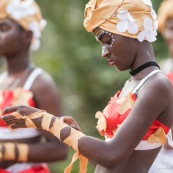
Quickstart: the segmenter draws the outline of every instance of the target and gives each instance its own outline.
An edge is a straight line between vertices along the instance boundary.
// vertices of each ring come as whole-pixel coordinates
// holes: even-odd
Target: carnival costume
[[[95,33],[97,36],[104,32],[114,33],[123,36],[132,38],[137,39],[141,42],[145,40],[152,42],[156,40],[158,22],[157,24],[157,15],[153,9],[152,4],[150,0],[108,0],[92,0],[86,5],[85,14],[84,28],[89,32],[92,32],[98,27],[102,29]],[[137,98],[137,92],[147,79],[153,75],[161,72],[158,70],[154,71],[141,81],[140,85],[132,92],[125,98],[119,98],[119,92],[115,95],[108,104],[108,105],[103,112],[97,112],[95,117],[99,119],[98,121],[97,128],[101,134],[109,138],[113,137],[118,129],[129,114],[134,105]],[[69,167],[65,169],[65,173],[69,173],[72,169],[72,165],[77,158],[81,158],[80,173],[84,173],[88,170],[86,169],[87,163],[87,159],[80,154],[78,148],[78,140],[86,136],[81,132],[74,129],[75,128],[70,127],[57,118],[55,120],[52,127],[50,127],[50,123],[52,119],[52,115],[49,114],[44,111],[40,111],[32,114],[28,116],[23,116],[16,112],[12,113],[15,118],[24,119],[28,127],[34,127],[36,126],[32,120],[39,117],[42,117],[42,121],[41,125],[42,129],[49,131],[53,134],[60,139],[61,131],[65,128],[70,128],[71,132],[70,134],[63,142],[67,144],[73,148],[76,152]],[[166,135],[170,129],[168,127],[156,120],[148,130],[146,134],[142,140],[143,142],[139,144],[138,149],[145,150],[161,147],[159,146],[166,142]]]

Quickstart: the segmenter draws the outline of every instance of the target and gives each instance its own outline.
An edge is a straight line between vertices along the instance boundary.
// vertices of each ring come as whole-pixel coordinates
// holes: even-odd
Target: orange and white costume
[[[114,136],[114,134],[118,128],[123,122],[129,114],[134,105],[137,98],[137,95],[138,91],[147,80],[149,78],[155,74],[161,72],[160,70],[155,70],[148,75],[143,79],[141,81],[137,86],[132,93],[123,98],[119,98],[120,91],[113,97],[112,97],[110,101],[106,107],[103,111],[104,112],[97,112],[95,117],[99,119],[98,120],[97,128],[101,135],[106,137],[106,141],[110,139]],[[162,144],[166,143],[166,134],[168,134],[169,128],[160,122],[156,120],[155,120],[150,127],[144,136],[141,141],[135,149],[136,150],[148,150],[157,148],[162,146]]]

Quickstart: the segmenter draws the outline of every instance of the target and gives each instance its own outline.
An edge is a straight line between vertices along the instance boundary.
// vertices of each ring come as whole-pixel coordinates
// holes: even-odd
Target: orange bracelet
[[[58,118],[56,118],[54,122],[52,127],[50,129],[50,124],[53,117],[54,116],[50,114],[45,111],[40,111],[36,112],[27,116],[23,116],[21,115],[17,112],[13,112],[12,115],[17,119],[24,119],[27,127],[36,127],[36,126],[33,121],[33,119],[42,117],[42,119],[41,126],[43,130],[45,130],[49,131],[55,136],[59,139],[60,139],[60,136],[61,130],[67,127],[70,127],[71,129],[70,135],[63,141],[65,143],[71,147],[76,151],[70,164],[65,170],[64,173],[70,173],[74,162],[79,158],[80,160],[80,173],[86,173],[87,171],[87,167],[88,159],[81,155],[78,150],[78,140],[86,135],[83,134],[83,133],[72,128],[66,124]],[[24,157],[22,156],[21,156],[22,158]]]
[[[9,143],[5,143],[1,144],[4,146],[4,154],[2,154],[2,159],[5,160],[16,160],[16,156],[15,151],[17,146],[18,156],[17,161],[24,162],[26,162],[28,159],[29,148],[28,144],[17,143],[13,143],[7,142]]]

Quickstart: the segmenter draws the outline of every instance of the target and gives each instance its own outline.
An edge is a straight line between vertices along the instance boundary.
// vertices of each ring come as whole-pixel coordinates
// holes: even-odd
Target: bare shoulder
[[[36,79],[34,82],[32,87],[31,90],[33,92],[35,101],[36,101],[38,108],[43,109],[55,115],[59,115],[61,113],[60,102],[60,97],[57,85],[51,76],[52,75],[50,75],[44,71],[36,78]]]
[[[137,100],[142,103],[141,104],[143,108],[151,111],[154,116],[155,113],[155,117],[162,117],[163,114],[167,116],[171,115],[173,112],[172,104],[173,102],[173,87],[165,75],[161,73],[157,73],[149,78],[138,92],[138,98]]]
[[[58,92],[58,88],[57,85],[51,75],[44,71],[36,78],[36,79],[33,84],[31,89],[36,95],[36,93],[40,93],[44,92],[44,94],[46,94],[45,92],[50,92],[48,93],[54,92]]]
[[[155,99],[160,99],[156,101],[162,101],[167,104],[167,102],[172,100],[173,102],[173,87],[172,85],[167,78],[163,73],[158,73],[152,76],[148,79],[147,80],[144,85],[140,90],[140,93],[141,95],[146,94],[144,95],[150,97],[150,99],[154,98]]]
[[[148,80],[148,81],[146,85],[146,87],[150,87],[147,89],[150,89],[154,95],[157,94],[155,95],[164,96],[162,95],[166,96],[168,95],[170,96],[172,95],[173,97],[173,87],[172,85],[166,76],[162,73],[158,73],[154,75]]]
[[[172,106],[173,100],[173,88],[172,86],[166,77],[161,73],[157,73],[146,80],[146,81],[138,91],[137,94],[137,98],[131,112],[131,122],[133,122],[133,120],[142,122],[140,123],[143,124],[147,124],[149,123],[148,127],[152,124],[148,122],[152,122],[157,119],[158,120],[162,123],[169,127],[170,127],[173,121],[173,116],[172,118],[173,110]]]

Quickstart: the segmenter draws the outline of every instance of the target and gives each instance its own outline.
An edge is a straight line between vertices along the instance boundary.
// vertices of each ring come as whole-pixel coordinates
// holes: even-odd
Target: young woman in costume
[[[41,32],[47,22],[42,17],[40,9],[34,0],[0,0],[0,56],[6,61],[6,71],[0,75],[0,115],[4,116],[2,111],[5,107],[22,104],[43,109],[57,116],[61,114],[60,101],[56,86],[51,76],[39,68],[30,63],[30,50],[33,51],[38,50],[40,43]],[[10,128],[1,119],[0,124],[0,173],[48,173],[50,172],[45,162],[50,162],[64,160],[67,156],[67,147],[50,133],[32,128],[24,129],[18,129],[14,130]]]
[[[71,172],[72,165],[77,158],[81,159],[80,173],[86,172],[87,159],[91,160],[96,163],[95,173],[148,173],[149,169],[157,155],[161,147],[166,141],[166,136],[173,122],[173,109],[172,105],[173,99],[173,89],[170,83],[160,70],[156,62],[155,57],[151,43],[156,40],[157,31],[157,17],[150,0],[96,0],[92,0],[86,5],[84,26],[88,32],[93,32],[96,39],[102,46],[102,57],[107,60],[110,66],[114,67],[120,71],[129,70],[131,77],[125,84],[122,90],[116,93],[110,100],[108,104],[103,111],[99,111],[95,114],[98,119],[97,128],[101,135],[105,137],[105,141],[85,135],[73,127],[79,128],[74,119],[70,117],[66,117],[59,119],[52,115],[44,111],[25,106],[20,106],[8,107],[3,112],[8,115],[3,117],[3,120],[14,129],[21,127],[35,127],[49,131],[62,141],[72,147],[76,152],[70,165],[65,169],[65,173]]]

